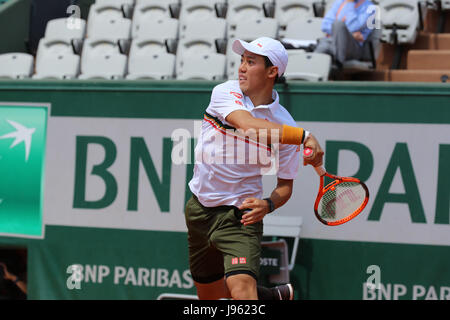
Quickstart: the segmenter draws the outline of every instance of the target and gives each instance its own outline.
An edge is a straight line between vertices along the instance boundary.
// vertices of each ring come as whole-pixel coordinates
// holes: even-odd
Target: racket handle
[[[322,166],[317,166],[319,167],[314,167],[314,168],[316,172],[319,176],[322,176],[326,174],[326,171],[324,167]]]
[[[310,148],[306,148],[303,150],[303,154],[304,158],[307,158],[312,157],[313,153],[313,150]],[[319,167],[314,167],[315,170],[318,175],[321,176],[325,175],[326,171],[324,167],[322,166],[317,166]]]

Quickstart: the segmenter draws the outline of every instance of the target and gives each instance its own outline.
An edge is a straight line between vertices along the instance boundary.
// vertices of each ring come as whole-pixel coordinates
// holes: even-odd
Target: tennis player
[[[195,151],[194,175],[189,185],[193,195],[186,204],[185,217],[188,230],[189,260],[191,273],[200,299],[212,299],[229,298],[242,300],[293,299],[293,288],[289,283],[271,289],[257,286],[260,264],[261,242],[263,231],[263,218],[286,203],[292,195],[293,183],[299,168],[301,143],[313,150],[313,157],[304,160],[304,165],[309,164],[317,166],[322,164],[323,152],[317,140],[311,133],[298,126],[284,107],[280,105],[278,93],[273,89],[275,82],[284,74],[288,61],[287,52],[280,42],[271,38],[261,37],[249,43],[238,39],[232,45],[233,51],[241,56],[238,79],[220,84],[213,89],[210,102],[204,114],[201,131]],[[267,168],[267,162],[251,159],[252,149],[273,154],[275,144],[278,148],[277,184],[269,198],[263,199],[262,176]],[[244,148],[230,147],[230,142],[244,143]]]

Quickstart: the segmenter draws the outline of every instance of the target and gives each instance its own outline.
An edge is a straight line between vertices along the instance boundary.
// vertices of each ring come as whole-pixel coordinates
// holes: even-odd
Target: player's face
[[[240,88],[244,94],[249,95],[258,91],[268,85],[268,81],[274,81],[269,79],[268,74],[268,69],[265,64],[265,60],[263,56],[252,53],[246,50],[241,57],[241,63],[238,71],[239,77],[239,82]]]

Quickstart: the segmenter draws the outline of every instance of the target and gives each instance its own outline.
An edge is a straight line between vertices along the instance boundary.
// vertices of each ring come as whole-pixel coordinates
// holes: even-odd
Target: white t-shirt
[[[272,95],[274,101],[269,105],[262,105],[255,107],[249,97],[245,96],[241,91],[237,80],[230,80],[215,87],[212,92],[210,103],[204,114],[201,131],[195,150],[195,156],[194,175],[189,184],[190,189],[205,207],[214,207],[222,205],[230,205],[239,206],[246,198],[251,197],[261,198],[263,193],[262,186],[262,175],[271,173],[282,179],[294,179],[298,172],[300,160],[300,146],[279,144],[270,146],[252,139],[245,138],[227,123],[225,119],[231,112],[238,110],[247,110],[255,117],[265,119],[271,122],[293,126],[297,126],[293,118],[284,107],[279,104],[278,93],[274,90]]]

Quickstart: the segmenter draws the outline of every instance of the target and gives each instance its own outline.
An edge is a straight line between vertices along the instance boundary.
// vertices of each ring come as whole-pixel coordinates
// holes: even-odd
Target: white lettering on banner
[[[367,283],[363,283],[363,300],[398,300],[402,299],[415,300],[450,300],[450,287],[446,286],[426,286],[414,284],[408,287],[406,284],[380,283],[379,289],[376,289],[367,285]]]
[[[85,281],[86,282],[97,283],[101,283],[103,282],[103,278],[109,275],[110,271],[109,267],[102,265],[99,266],[95,265],[86,265],[84,268],[84,273],[83,270],[83,266],[81,266],[81,279]]]
[[[67,285],[68,289],[81,289],[81,283],[89,283],[100,284],[112,281],[113,285],[120,285],[142,287],[162,287],[188,289],[193,288],[193,280],[189,270],[170,270],[163,268],[150,268],[138,267],[138,268],[119,266],[110,267],[103,265],[72,265],[67,268],[67,273],[74,273],[67,278]]]
[[[263,257],[265,258],[260,258],[260,265],[263,266],[267,266],[278,267],[278,259],[276,258],[269,258]]]
[[[94,118],[50,117],[48,126],[44,220],[45,224],[50,225],[185,232],[184,205],[189,192],[187,185],[194,165],[184,163],[191,153],[187,148],[192,148],[194,133],[198,134],[198,121],[188,120]],[[301,167],[294,183],[294,194],[284,206],[276,211],[278,215],[303,215],[302,237],[316,239],[442,245],[450,245],[450,214],[449,210],[450,182],[445,178],[450,172],[447,164],[450,160],[450,126],[439,124],[340,123],[320,122],[301,122],[301,126],[314,133],[325,150],[327,170],[334,170],[338,175],[349,176],[356,175],[366,183],[370,192],[369,203],[363,212],[349,223],[333,228],[322,225],[314,216],[313,207],[319,180],[312,167]],[[276,176],[263,176],[264,193],[269,194],[276,184]],[[122,280],[132,283],[138,275],[125,273]],[[187,132],[192,133],[192,139],[171,139],[173,135],[186,137]],[[159,281],[170,283],[171,277],[161,273]],[[157,276],[149,273],[148,281]],[[147,276],[143,270],[140,275]]]

